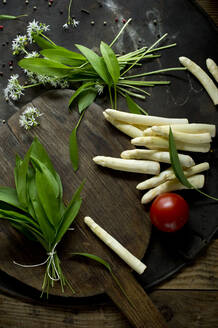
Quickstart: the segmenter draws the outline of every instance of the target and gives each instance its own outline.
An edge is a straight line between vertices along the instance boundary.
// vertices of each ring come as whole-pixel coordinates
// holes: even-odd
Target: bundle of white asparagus
[[[127,113],[111,109],[108,109],[103,112],[104,117],[115,127],[132,138],[131,144],[137,146],[143,146],[150,149],[137,149],[126,150],[121,153],[120,158],[116,158],[104,156],[96,156],[93,159],[96,164],[117,170],[147,174],[151,174],[156,176],[139,183],[135,188],[142,190],[151,189],[142,196],[141,202],[144,204],[149,202],[162,193],[187,188],[181,184],[175,176],[171,167],[160,173],[160,162],[171,164],[169,149],[169,140],[168,140],[170,128],[171,127],[176,145],[178,150],[198,152],[208,152],[210,149],[210,143],[212,138],[216,133],[216,126],[212,124],[189,123],[187,119],[168,118],[153,116]],[[204,176],[200,173],[209,169],[209,164],[206,162],[196,165],[193,159],[188,155],[182,154],[178,154],[180,162],[189,181],[195,188],[202,188],[204,184]]]

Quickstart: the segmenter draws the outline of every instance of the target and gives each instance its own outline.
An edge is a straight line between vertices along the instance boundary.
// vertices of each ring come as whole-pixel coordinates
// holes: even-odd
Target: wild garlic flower
[[[80,22],[80,21],[77,20],[73,18],[71,21],[72,26],[75,28],[77,28]]]
[[[37,108],[32,106],[28,106],[24,112],[20,115],[19,120],[19,125],[25,129],[28,130],[33,127],[37,126],[40,124],[38,120],[36,119],[43,115]]]
[[[69,29],[69,25],[66,23],[62,26],[64,30],[68,30]]]
[[[34,51],[31,52],[26,54],[27,55],[23,58],[38,58],[40,55],[38,52]]]
[[[24,54],[25,50],[25,46],[27,43],[27,36],[25,35],[17,35],[15,39],[12,41],[12,45],[13,55],[18,55],[21,51],[21,53],[23,52]]]
[[[20,84],[18,80],[19,76],[18,74],[14,74],[16,75],[12,75],[8,81],[8,85],[7,86],[4,90],[4,95],[6,100],[9,100],[10,98],[15,101],[19,99],[23,93],[24,87],[21,85]]]
[[[104,86],[98,82],[95,84],[95,88],[97,89],[98,96],[99,95],[103,93]]]
[[[30,43],[34,42],[33,41],[33,37],[34,35],[38,35],[42,33],[42,32],[46,32],[50,30],[49,26],[43,23],[41,23],[37,22],[34,18],[34,20],[28,24],[27,29],[27,36]]]

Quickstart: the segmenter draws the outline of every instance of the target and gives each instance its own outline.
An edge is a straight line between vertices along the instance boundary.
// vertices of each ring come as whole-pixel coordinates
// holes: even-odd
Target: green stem
[[[79,126],[82,119],[84,115],[85,111],[83,111],[82,114],[81,114],[79,119],[75,127],[76,130]]]
[[[18,19],[22,17],[28,16],[28,14],[24,14],[22,15],[16,16],[16,19]]]
[[[144,90],[134,86],[122,83],[118,84],[120,83],[116,84],[119,86],[124,86],[128,88],[131,88],[140,92],[144,93],[149,96],[150,96],[150,93],[149,93]]]
[[[111,43],[109,46],[110,47],[112,47],[122,33],[127,26],[132,20],[132,18],[129,18],[128,20],[122,28],[115,38]]]
[[[23,86],[24,90],[25,89],[37,86],[42,84],[42,82],[38,82],[40,83],[30,84],[32,85]]]
[[[111,108],[114,108],[113,101],[112,97],[111,88],[112,87],[108,86],[109,94],[111,106]]]
[[[56,45],[52,40],[42,33],[40,33],[41,35],[42,36],[53,45],[56,46]]]
[[[147,86],[161,85],[159,84],[163,85],[170,84],[170,81],[137,81],[121,80],[120,82],[122,85],[123,81],[125,84],[132,85]]]
[[[137,98],[142,99],[144,100],[146,97],[142,95],[135,93],[132,92],[125,89],[121,87],[117,87],[117,89],[122,91],[128,94]]]
[[[218,201],[218,198],[215,197],[207,194],[202,191],[198,189],[193,186],[193,190],[194,189],[203,195],[213,200]]]
[[[148,53],[152,51],[152,52],[162,50],[173,47],[177,45],[178,44],[174,43],[169,45],[168,45],[156,48],[154,48],[149,51],[148,52]]]
[[[147,54],[150,50],[154,48],[154,45],[155,47],[157,43],[158,44],[161,40],[167,36],[167,33],[165,34],[160,38],[152,45],[140,56],[139,57],[128,69],[121,74],[121,76],[125,75],[134,65],[135,67],[135,64],[143,58],[145,54]]]
[[[70,14],[71,16],[71,10],[72,0],[69,1],[68,12],[68,25],[70,25],[71,21],[71,19]]]
[[[170,71],[184,70],[188,69],[185,67],[177,67],[173,68],[169,68],[153,71],[139,74],[128,76],[125,77],[125,79],[135,78],[149,75],[162,73]]]
[[[117,109],[117,88],[115,84],[114,87],[114,109]]]

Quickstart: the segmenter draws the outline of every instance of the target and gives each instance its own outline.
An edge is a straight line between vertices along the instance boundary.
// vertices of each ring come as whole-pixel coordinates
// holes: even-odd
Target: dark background
[[[0,121],[2,125],[20,107],[45,91],[45,88],[37,88],[29,90],[21,100],[15,104],[5,103],[2,90],[7,86],[7,80],[11,74],[18,73],[23,78],[23,74],[17,65],[17,61],[21,58],[12,56],[11,42],[17,34],[25,32],[26,24],[34,18],[49,25],[51,29],[48,36],[58,44],[74,50],[74,43],[83,44],[97,51],[101,40],[110,43],[123,25],[122,19],[134,18],[131,24],[114,48],[118,52],[126,52],[145,45],[150,45],[162,35],[168,32],[168,36],[163,44],[176,42],[178,46],[164,51],[160,59],[149,62],[143,66],[143,70],[158,69],[168,67],[180,66],[178,58],[181,54],[191,58],[206,70],[205,60],[209,57],[218,60],[217,36],[215,27],[205,14],[198,10],[192,1],[177,0],[155,1],[128,0],[110,1],[89,1],[81,0],[73,1],[71,14],[81,23],[78,28],[64,31],[62,26],[67,20],[67,9],[68,1],[56,1],[49,7],[46,0],[30,1],[29,6],[23,1],[7,1],[6,5],[0,2],[0,13],[19,15],[27,12],[29,16],[16,21],[1,21],[0,24],[4,25],[4,30],[0,32],[1,43],[0,70],[4,74],[0,78],[1,97],[0,102]],[[218,218],[217,203],[191,191],[180,193],[189,201],[191,213],[189,222],[182,231],[173,235],[163,234],[153,229],[150,246],[144,259],[148,267],[144,275],[137,277],[144,288],[148,289],[170,276],[197,256],[203,247],[207,245],[218,228]],[[153,78],[158,79],[168,79],[172,82],[170,86],[162,86],[151,89],[151,97],[144,102],[137,102],[151,114],[176,117],[188,117],[190,122],[218,123],[218,116],[217,111],[204,89],[194,77],[185,72],[177,72]],[[203,160],[210,162],[211,170],[205,174],[207,183],[204,191],[217,197],[217,136],[212,144],[213,152],[193,156],[197,163]],[[29,290],[24,288],[15,281],[10,280],[4,273],[0,273],[0,284],[3,290],[29,295]],[[98,102],[104,109],[110,105],[107,97],[99,97]],[[126,106],[123,100],[119,99],[119,108],[125,110]],[[8,67],[13,60],[13,71]],[[119,22],[114,22],[117,17]],[[95,24],[91,25],[92,20]]]

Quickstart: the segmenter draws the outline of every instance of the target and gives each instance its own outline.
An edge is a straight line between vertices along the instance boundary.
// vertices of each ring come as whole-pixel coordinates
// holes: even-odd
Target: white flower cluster
[[[73,19],[70,20],[70,22],[66,23],[63,25],[63,29],[68,30],[71,24],[74,28],[77,28],[80,22],[80,21],[77,20],[73,18]]]
[[[97,89],[98,96],[99,95],[103,93],[104,86],[98,82],[95,84],[95,88]]]
[[[4,90],[4,95],[7,101],[8,100],[10,99],[10,98],[15,101],[19,99],[23,93],[24,87],[21,85],[20,84],[18,80],[19,76],[18,74],[14,74],[16,75],[12,75],[8,81],[8,85],[7,86]]]
[[[31,52],[26,54],[27,55],[23,58],[38,58],[40,55],[38,52],[34,51]]]
[[[31,128],[39,125],[39,123],[36,119],[43,115],[36,107],[28,106],[25,110],[20,116],[19,121],[19,125],[25,129],[28,130]]]
[[[18,55],[21,51],[21,53],[23,52],[24,54],[25,50],[25,46],[27,43],[27,36],[25,35],[17,35],[15,39],[12,41],[12,45],[13,55]]]
[[[49,31],[49,26],[43,23],[41,23],[37,22],[34,18],[34,20],[28,24],[27,29],[27,36],[30,43],[32,43],[34,34],[35,35],[38,35],[42,33],[42,32],[46,32]]]

